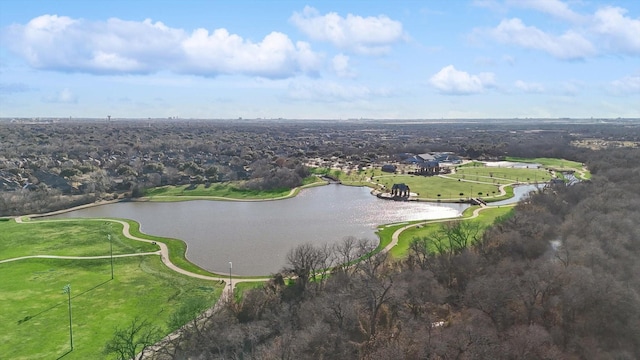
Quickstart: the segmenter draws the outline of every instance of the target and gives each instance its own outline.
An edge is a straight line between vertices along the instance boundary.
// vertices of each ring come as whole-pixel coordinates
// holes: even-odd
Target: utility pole
[[[232,300],[233,293],[232,282],[232,263],[230,260],[229,265],[229,298],[231,302]]]
[[[115,279],[114,278],[114,271],[113,256],[113,252],[112,239],[111,234],[108,234],[108,238],[110,243],[110,252],[111,270],[111,280]]]
[[[71,299],[71,289],[70,284],[68,284],[63,287],[63,293],[69,294],[68,295],[68,307],[69,321],[69,325],[70,345],[72,351],[73,349],[73,341],[72,324],[72,320]]]

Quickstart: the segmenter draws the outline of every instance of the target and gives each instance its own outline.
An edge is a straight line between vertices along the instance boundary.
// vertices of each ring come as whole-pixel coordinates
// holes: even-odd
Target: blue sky
[[[640,117],[640,1],[532,0],[409,1],[209,1],[199,0],[71,1],[1,0],[0,5],[0,117],[29,117],[198,118],[260,118],[333,119],[362,118],[397,119],[569,117]]]

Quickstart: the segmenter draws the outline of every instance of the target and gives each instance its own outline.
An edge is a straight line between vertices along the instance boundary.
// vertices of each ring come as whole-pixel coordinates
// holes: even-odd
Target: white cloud
[[[79,102],[77,97],[69,88],[64,88],[59,92],[53,95],[45,96],[43,99],[44,102],[55,103],[68,103],[70,104]]]
[[[346,78],[351,78],[356,77],[356,73],[352,69],[349,64],[349,60],[350,60],[349,56],[343,54],[339,54],[334,56],[332,60],[332,64],[333,70],[339,77]]]
[[[273,32],[268,35],[259,43],[254,43],[246,41],[237,35],[231,34],[225,29],[218,29],[210,34],[206,29],[197,29],[187,38],[181,44],[187,59],[184,72],[192,72],[203,75],[225,73],[230,74],[241,73],[272,78],[288,77],[303,70],[311,71],[320,59],[312,53],[308,44],[301,42],[294,45],[286,35],[278,32]]]
[[[559,59],[579,59],[593,55],[597,52],[591,42],[575,31],[569,30],[563,34],[558,36],[549,34],[533,26],[527,26],[518,18],[504,20],[495,28],[488,31],[489,35],[500,42],[508,44],[514,44],[526,48],[544,51]]]
[[[618,7],[606,7],[598,10],[594,15],[594,24],[592,29],[600,38],[609,50],[630,54],[640,55],[640,19],[633,19],[625,16],[626,10]]]
[[[364,17],[348,14],[345,18],[333,12],[322,15],[313,7],[306,6],[301,13],[295,12],[289,20],[301,31],[314,40],[328,42],[341,49],[363,54],[382,54],[388,52],[392,44],[402,41],[405,37],[402,24],[383,15],[375,17]]]
[[[23,56],[30,65],[36,68],[62,71],[112,74],[149,73],[167,70],[181,73],[214,76],[221,74],[242,74],[273,78],[281,78],[303,73],[315,73],[320,67],[322,56],[314,52],[306,41],[293,43],[287,35],[277,32],[270,33],[259,42],[252,42],[224,29],[217,29],[211,32],[206,29],[197,29],[189,34],[184,29],[169,28],[161,22],[153,22],[149,19],[139,22],[112,18],[103,23],[54,15],[44,15],[33,19],[25,25],[11,25],[3,35],[3,41],[15,52]]]
[[[629,76],[619,79],[613,81],[608,84],[607,90],[611,93],[615,95],[623,95],[640,94],[640,75],[636,76]]]
[[[635,56],[640,55],[640,18],[632,18],[627,15],[627,10],[619,7],[608,6],[600,8],[592,14],[582,14],[572,11],[565,2],[558,0],[506,0],[505,6],[533,9],[567,21],[569,25],[568,29],[561,34],[554,34],[534,26],[527,26],[519,18],[504,19],[495,28],[487,29],[475,29],[474,34],[478,39],[487,36],[501,43],[515,45],[525,48],[543,51],[559,59],[568,60],[583,59],[588,57],[606,54],[621,54]]]
[[[540,93],[544,92],[544,86],[541,84],[533,82],[525,82],[521,80],[517,80],[514,84],[516,88],[524,92],[531,93]]]
[[[487,88],[495,86],[494,75],[493,73],[480,73],[477,75],[472,75],[464,71],[456,70],[453,65],[448,65],[435,74],[429,79],[429,83],[442,93],[456,95],[468,95],[482,92]]]

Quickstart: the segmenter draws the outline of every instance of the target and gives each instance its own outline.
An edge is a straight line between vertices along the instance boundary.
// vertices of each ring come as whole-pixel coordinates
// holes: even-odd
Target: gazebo
[[[397,184],[393,184],[392,188],[391,189],[391,195],[394,197],[408,198],[410,195],[410,187],[403,183],[399,183]]]

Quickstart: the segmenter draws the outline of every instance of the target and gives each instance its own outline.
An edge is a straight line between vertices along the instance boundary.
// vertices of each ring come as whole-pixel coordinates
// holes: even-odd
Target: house
[[[420,175],[437,175],[440,171],[440,164],[438,161],[434,160],[430,160],[428,161],[424,161],[420,163],[417,164],[419,168],[418,169],[416,173]]]
[[[395,173],[397,169],[398,168],[394,165],[390,164],[386,164],[382,166],[381,170],[384,172]]]

